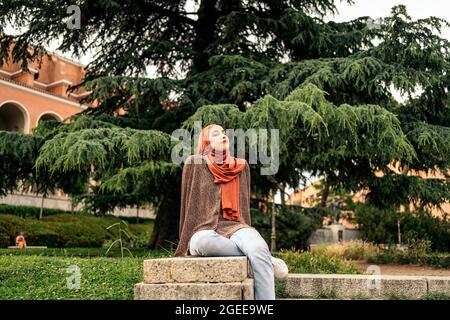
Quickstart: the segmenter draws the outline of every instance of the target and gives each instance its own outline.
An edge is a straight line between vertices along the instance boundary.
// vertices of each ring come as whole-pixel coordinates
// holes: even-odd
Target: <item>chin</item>
[[[214,152],[219,153],[224,153],[228,151],[228,148],[227,147],[219,146],[213,149],[216,151]]]

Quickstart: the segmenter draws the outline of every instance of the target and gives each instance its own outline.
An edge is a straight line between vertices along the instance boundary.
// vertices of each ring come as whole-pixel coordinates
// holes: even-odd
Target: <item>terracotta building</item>
[[[81,89],[71,93],[66,92],[69,86],[80,83],[85,73],[85,66],[52,53],[49,57],[44,55],[41,67],[36,63],[30,63],[27,70],[23,70],[19,64],[10,62],[0,67],[0,130],[15,131],[29,133],[41,120],[54,119],[62,121],[68,117],[81,111],[88,106],[81,105],[79,101],[89,93]]]

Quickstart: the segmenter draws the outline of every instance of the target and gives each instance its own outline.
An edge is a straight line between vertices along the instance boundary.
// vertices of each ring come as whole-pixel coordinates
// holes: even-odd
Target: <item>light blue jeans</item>
[[[271,254],[267,244],[256,229],[252,228],[242,228],[237,231],[229,238],[224,237],[213,230],[204,230],[194,233],[190,240],[189,247],[191,255],[196,256],[247,256],[252,267],[254,280],[254,292],[255,300],[275,300],[275,295],[274,272],[271,258]]]

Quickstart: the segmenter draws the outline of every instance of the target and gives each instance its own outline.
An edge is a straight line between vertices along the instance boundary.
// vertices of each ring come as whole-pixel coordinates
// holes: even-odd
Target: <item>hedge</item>
[[[50,248],[63,247],[102,247],[109,240],[117,239],[117,230],[107,230],[106,228],[115,223],[121,221],[120,219],[112,216],[99,217],[86,215],[76,215],[62,214],[45,217],[41,220],[29,218],[23,218],[13,215],[8,215],[4,214],[0,216],[0,247],[6,247],[14,244],[15,238],[20,232],[24,232],[28,245],[33,246],[46,246]],[[138,246],[145,245],[149,240],[153,226],[153,222],[151,221],[139,225],[129,224],[129,230],[134,236],[132,243],[128,241],[127,245]]]
[[[38,219],[40,215],[40,208],[36,207],[28,206],[16,206],[12,205],[0,204],[0,214],[6,214],[13,215],[25,218],[34,218]],[[68,214],[71,212],[58,209],[44,208],[43,216],[50,216],[64,214]]]

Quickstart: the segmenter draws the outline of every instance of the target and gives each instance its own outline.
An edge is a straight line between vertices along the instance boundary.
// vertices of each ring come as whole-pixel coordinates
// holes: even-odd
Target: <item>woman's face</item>
[[[225,130],[220,126],[217,125],[212,127],[209,131],[209,139],[212,150],[213,149],[220,152],[221,151],[225,152],[228,150],[229,146],[229,140],[225,133]]]

